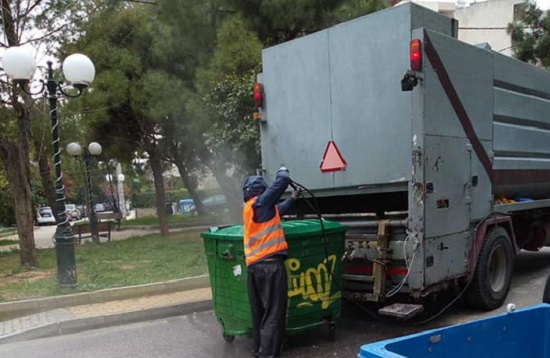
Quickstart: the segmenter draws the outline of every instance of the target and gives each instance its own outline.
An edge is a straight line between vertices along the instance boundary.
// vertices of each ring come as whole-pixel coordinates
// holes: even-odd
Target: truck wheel
[[[501,227],[496,227],[487,233],[478,259],[474,275],[470,284],[465,294],[465,299],[468,305],[473,308],[487,310],[495,309],[499,307],[503,304],[509,290],[513,268],[514,255],[511,240],[506,230]]]
[[[545,303],[550,304],[550,276],[548,276],[544,289],[542,302]]]

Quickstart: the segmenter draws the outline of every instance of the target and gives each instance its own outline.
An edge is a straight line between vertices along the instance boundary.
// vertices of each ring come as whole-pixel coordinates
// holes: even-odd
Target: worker
[[[285,330],[288,292],[287,272],[284,262],[286,260],[288,247],[281,224],[281,216],[288,212],[299,195],[299,190],[294,190],[290,198],[279,204],[280,198],[291,182],[289,170],[283,167],[277,171],[275,182],[269,187],[262,176],[253,176],[246,178],[243,188],[243,193],[245,204],[243,212],[244,228],[244,242],[246,263],[248,268],[248,289],[250,305],[252,314],[253,334],[253,357],[280,357]]]

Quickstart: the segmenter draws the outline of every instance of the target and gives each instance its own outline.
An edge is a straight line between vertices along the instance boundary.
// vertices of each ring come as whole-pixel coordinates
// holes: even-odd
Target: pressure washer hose
[[[307,188],[299,183],[291,179],[290,186],[295,190],[302,190],[309,194],[313,201],[313,205],[307,198],[303,198],[306,203],[310,208],[317,216],[320,223],[321,227],[322,236],[324,244],[325,258],[328,264],[328,245],[326,236],[326,232],[324,224],[324,220],[325,220],[322,216],[320,208],[318,204],[316,196]],[[365,307],[360,303],[354,299],[349,299],[356,305],[370,316],[379,321],[381,320],[380,316],[372,312]],[[342,292],[344,291],[338,280],[335,280],[332,271],[327,270],[331,277],[332,282],[334,282],[337,288]]]
[[[325,257],[328,263],[328,247],[324,223],[324,219],[322,216],[320,208],[318,204],[316,196],[307,188],[294,180],[291,180],[290,185],[295,191],[300,189],[308,193],[313,201],[313,206],[307,198],[303,198],[306,203],[317,216],[321,225],[322,235],[324,243]],[[422,325],[429,322],[438,317],[460,299],[467,289],[470,283],[469,281],[468,283],[455,299],[454,299],[446,306],[436,314],[420,322],[418,322],[414,325]],[[349,299],[361,309],[375,319],[379,321],[382,320],[378,314],[372,312],[358,302],[354,299]],[[329,271],[332,280],[336,285],[339,290],[343,292],[343,288],[339,284],[338,280],[334,280],[333,273]],[[410,264],[411,268],[416,254],[416,248]],[[402,283],[398,286],[400,290],[408,276],[408,273]],[[399,291],[392,292],[390,297]],[[407,261],[405,252],[405,261]]]

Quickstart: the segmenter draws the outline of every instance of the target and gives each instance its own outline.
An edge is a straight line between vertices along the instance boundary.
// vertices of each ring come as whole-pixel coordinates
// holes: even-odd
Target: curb
[[[0,318],[7,319],[16,318],[22,316],[29,315],[54,309],[88,304],[101,303],[118,300],[169,293],[188,290],[210,287],[210,280],[208,275],[194,277],[174,280],[157,283],[125,287],[101,290],[97,291],[66,295],[34,299],[12,302],[0,303]]]
[[[179,232],[191,231],[206,230],[214,226],[229,225],[229,224],[222,222],[204,222],[202,223],[197,223],[191,226],[188,224],[174,224],[168,225],[168,229],[178,229]],[[160,230],[160,226],[156,225],[122,225],[118,231],[131,230]],[[183,228],[185,230],[179,230]]]
[[[152,308],[138,311],[127,312],[101,316],[75,319],[62,321],[32,328],[25,331],[6,336],[0,338],[0,344],[25,341],[30,340],[65,335],[84,331],[139,322],[154,320],[200,312],[208,311],[213,309],[212,300],[199,300],[176,305]]]
[[[184,230],[178,230],[178,232],[206,230],[213,226],[218,226],[222,224],[212,222],[214,223],[205,223],[199,224],[192,226],[185,224],[177,224],[169,225],[169,229],[186,229]],[[137,226],[129,225],[122,225],[120,229],[115,231],[136,230],[160,230],[160,227],[157,225],[149,225],[151,226],[143,225],[135,225]]]

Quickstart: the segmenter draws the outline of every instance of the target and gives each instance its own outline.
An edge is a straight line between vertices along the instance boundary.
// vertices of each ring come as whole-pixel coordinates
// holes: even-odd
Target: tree
[[[9,181],[6,174],[4,169],[0,167],[0,224],[10,226],[15,224],[15,215],[14,210],[13,199],[11,195],[9,185]]]
[[[21,250],[20,263],[24,266],[38,266],[38,261],[34,239],[32,195],[30,180],[30,165],[29,161],[30,151],[30,132],[31,122],[29,113],[30,97],[21,92],[5,80],[0,83],[2,90],[2,108],[0,108],[0,158],[5,166],[10,185],[10,191],[12,196],[18,229],[19,242]],[[28,21],[28,11],[23,10],[21,2],[14,3],[10,0],[0,0],[0,5],[2,9],[2,27],[7,43],[2,43],[3,47],[19,46],[22,42],[22,36]],[[34,4],[28,2],[29,8]]]
[[[211,61],[200,70],[197,81],[197,91],[188,103],[188,116],[198,121],[195,127],[197,141],[193,144],[202,163],[210,169],[227,198],[231,208],[230,212],[235,214],[234,220],[241,220],[242,196],[242,181],[245,175],[259,169],[259,130],[251,115],[255,110],[252,98],[252,85],[254,81],[255,71],[259,65],[262,45],[253,33],[247,30],[242,19],[238,14],[226,19],[218,31],[217,44]]]
[[[255,32],[262,43],[268,46],[291,40],[304,35],[324,29],[339,22],[351,19],[382,9],[384,5],[382,0],[227,0],[229,7],[237,9],[250,25],[250,29]]]
[[[17,224],[21,253],[20,260],[22,265],[29,266],[38,266],[33,232],[34,212],[33,207],[30,168],[31,138],[31,108],[33,101],[31,97],[18,90],[7,81],[5,75],[0,82],[2,94],[0,101],[2,108],[0,108],[0,160],[4,164],[9,181]],[[1,31],[5,42],[0,40],[0,46],[7,47],[30,45],[37,47],[42,44],[52,45],[54,43],[46,40],[55,38],[58,33],[64,29],[70,27],[67,18],[54,16],[71,10],[77,1],[64,0],[45,2],[41,0],[0,0],[0,6],[2,13]]]
[[[262,43],[268,45],[287,40],[324,28],[329,25],[383,8],[382,2],[377,0],[368,2],[360,0],[346,1],[251,1],[217,0],[202,3],[210,6],[198,7],[198,1],[179,2],[177,7],[172,1],[163,15],[166,21],[172,21],[177,35],[173,37],[184,43],[199,61],[199,66],[185,107],[186,119],[176,123],[170,133],[177,133],[184,141],[171,147],[180,151],[181,155],[172,154],[178,163],[185,163],[192,170],[196,168],[196,162],[206,166],[214,175],[233,208],[242,208],[242,180],[244,175],[254,173],[260,166],[259,130],[251,117],[255,109],[252,99],[252,91],[255,75],[259,72]],[[186,41],[192,27],[197,30],[190,32],[198,38]],[[180,19],[190,14],[196,15],[187,22]],[[240,220],[240,210],[231,210],[237,213]],[[205,21],[197,23],[197,18]]]
[[[105,9],[83,24],[84,34],[72,43],[64,45],[63,52],[83,51],[93,59],[96,66],[97,76],[94,85],[94,90],[85,100],[80,112],[86,118],[85,122],[90,126],[90,136],[101,143],[105,143],[105,150],[115,156],[121,161],[131,161],[136,151],[145,151],[153,173],[157,202],[157,210],[162,236],[169,233],[165,208],[165,195],[163,181],[163,154],[162,129],[157,118],[151,115],[150,108],[154,107],[152,85],[158,78],[158,68],[164,60],[157,55],[157,47],[162,46],[153,35],[158,25],[154,16],[149,9],[142,6],[122,6],[115,9]]]
[[[507,30],[512,39],[514,53],[515,57],[522,61],[546,68],[550,70],[550,19],[547,15],[548,12],[544,12],[538,8],[535,3],[528,3],[525,10],[522,15],[520,22],[510,23]]]

